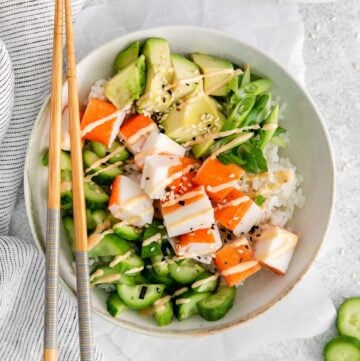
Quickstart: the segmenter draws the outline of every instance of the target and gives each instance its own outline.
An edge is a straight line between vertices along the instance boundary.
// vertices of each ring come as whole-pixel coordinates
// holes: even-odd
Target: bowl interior
[[[263,53],[229,35],[217,31],[200,28],[176,26],[145,30],[123,36],[107,44],[88,55],[78,66],[78,79],[80,103],[84,102],[93,83],[97,80],[111,75],[113,61],[118,51],[133,41],[155,36],[164,37],[169,41],[172,51],[185,54],[195,51],[221,56],[238,64],[249,63],[255,72],[271,78],[274,82],[273,92],[287,103],[284,124],[290,135],[290,144],[282,154],[290,158],[304,178],[303,191],[306,197],[306,203],[303,209],[296,213],[292,222],[294,229],[300,236],[300,241],[287,274],[282,277],[269,272],[263,271],[251,278],[239,289],[234,307],[225,318],[214,323],[209,323],[196,316],[186,322],[176,322],[164,329],[155,327],[152,319],[145,318],[129,311],[124,313],[118,321],[108,316],[105,307],[105,295],[100,291],[95,291],[92,300],[95,312],[117,324],[140,332],[163,336],[180,335],[186,336],[212,333],[243,322],[252,318],[278,301],[293,287],[306,271],[315,257],[325,236],[331,214],[333,202],[334,174],[332,155],[326,131],[312,101],[297,82],[280,66]],[[48,145],[49,105],[47,100],[35,124],[29,146],[25,170],[25,178],[27,209],[34,236],[39,245],[43,248],[46,225],[47,193],[47,169],[41,166],[41,154]],[[75,290],[75,277],[72,266],[73,258],[62,229],[62,237],[60,261],[61,277],[71,291]],[[67,91],[64,85],[63,102],[67,103]]]

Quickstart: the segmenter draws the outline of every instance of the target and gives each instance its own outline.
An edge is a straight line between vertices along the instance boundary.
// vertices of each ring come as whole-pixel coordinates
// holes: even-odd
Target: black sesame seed
[[[168,186],[166,186],[165,189],[166,192],[168,192],[172,189]]]
[[[185,201],[181,200],[177,203],[181,206],[184,206],[185,205]]]
[[[168,94],[171,95],[172,95],[172,91],[171,90],[167,90]]]
[[[156,290],[158,293],[161,293],[161,291],[159,287],[157,287]]]
[[[142,286],[140,291],[139,298],[140,299],[144,299],[148,288],[147,286]]]
[[[227,234],[226,238],[229,240],[231,240],[232,237],[231,234]]]
[[[151,178],[149,177],[144,178],[147,180],[148,180]]]
[[[196,137],[193,137],[192,140],[195,141],[196,139]]]
[[[165,130],[164,129],[160,129],[160,133],[165,133]]]
[[[166,97],[163,97],[162,100],[164,104],[166,101]]]

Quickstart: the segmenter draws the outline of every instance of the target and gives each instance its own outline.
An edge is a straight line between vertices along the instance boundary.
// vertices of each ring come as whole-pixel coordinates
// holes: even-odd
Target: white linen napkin
[[[281,63],[304,83],[305,67],[302,56],[302,47],[304,39],[303,23],[296,4],[280,3],[275,0],[259,0],[250,2],[246,0],[184,0],[180,2],[169,2],[149,0],[145,3],[140,0],[117,0],[85,9],[79,16],[75,25],[75,39],[78,58],[82,58],[92,50],[105,42],[128,32],[150,27],[166,25],[196,25],[215,28],[235,34],[241,39],[263,49]],[[314,267],[288,296],[267,312],[254,320],[250,321],[240,328],[231,330],[219,335],[189,340],[170,339],[165,341],[119,329],[95,316],[96,338],[109,360],[117,359],[116,355],[122,355],[125,359],[133,361],[140,359],[144,361],[159,360],[185,360],[189,361],[203,359],[210,361],[224,360],[229,361],[236,360],[262,346],[292,338],[301,338],[310,337],[321,333],[328,329],[335,317],[335,309]],[[327,240],[322,249],[323,253],[332,248],[340,247],[337,225],[333,223]]]

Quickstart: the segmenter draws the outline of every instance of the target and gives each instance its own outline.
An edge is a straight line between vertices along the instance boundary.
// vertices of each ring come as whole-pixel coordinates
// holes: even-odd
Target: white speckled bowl
[[[324,123],[311,98],[299,83],[281,66],[261,51],[225,33],[208,29],[185,26],[169,26],[130,33],[108,43],[89,54],[78,66],[78,79],[80,102],[85,100],[93,83],[98,79],[111,75],[113,61],[118,51],[137,39],[143,40],[149,37],[164,37],[169,41],[172,51],[185,54],[195,51],[221,56],[238,64],[249,63],[254,71],[271,78],[274,82],[273,92],[281,97],[287,104],[286,118],[284,123],[290,134],[290,145],[284,152],[297,167],[298,171],[304,176],[303,191],[307,198],[305,207],[295,215],[293,222],[296,231],[300,237],[300,241],[289,269],[285,276],[278,276],[270,272],[262,271],[246,281],[237,294],[235,305],[224,319],[211,323],[197,317],[181,322],[174,322],[166,328],[157,328],[151,318],[144,318],[128,310],[118,319],[113,319],[106,312],[104,295],[99,291],[94,291],[92,299],[94,312],[121,327],[144,333],[162,337],[179,336],[208,335],[234,326],[241,327],[242,323],[253,318],[268,309],[286,295],[296,284],[310,267],[318,252],[326,234],[331,216],[334,199],[334,163],[330,144]],[[41,155],[48,142],[48,121],[49,103],[47,99],[35,124],[29,144],[25,168],[25,192],[28,215],[34,238],[42,251],[44,248],[44,239],[46,224],[47,169],[41,166]],[[69,246],[62,231],[60,263],[61,277],[69,292],[75,294],[75,278],[72,266],[73,259]],[[67,90],[64,86],[63,96],[64,104],[67,100]]]

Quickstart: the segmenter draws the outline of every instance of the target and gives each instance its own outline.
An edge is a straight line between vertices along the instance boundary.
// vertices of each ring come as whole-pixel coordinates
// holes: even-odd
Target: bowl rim
[[[224,325],[220,325],[212,324],[207,328],[199,330],[163,330],[157,327],[153,328],[139,325],[133,322],[118,319],[114,319],[93,307],[92,310],[95,314],[117,326],[120,326],[125,329],[147,335],[165,338],[180,337],[208,336],[231,329],[253,319],[267,311],[289,294],[302,279],[309,270],[317,257],[322,246],[328,234],[330,224],[333,216],[334,210],[336,183],[335,164],[333,151],[330,139],[325,122],[317,106],[303,84],[296,78],[281,64],[265,51],[247,42],[228,32],[212,28],[187,25],[166,25],[168,26],[153,27],[126,33],[106,42],[100,46],[94,49],[81,59],[77,66],[79,67],[96,53],[102,51],[114,43],[118,42],[120,38],[124,38],[130,36],[142,38],[152,32],[180,31],[191,31],[202,32],[208,36],[214,35],[228,38],[260,54],[268,61],[272,62],[283,71],[300,90],[313,109],[318,119],[325,138],[326,145],[328,149],[331,166],[330,192],[330,206],[328,210],[328,215],[323,236],[305,268],[280,292],[273,297],[271,301],[256,309],[245,316],[228,322]],[[31,188],[29,180],[29,165],[31,150],[37,125],[46,112],[50,99],[50,95],[48,95],[43,104],[35,121],[28,143],[24,168],[24,192],[26,211],[32,235],[38,248],[42,254],[45,254],[43,236],[41,230],[36,224],[31,194]],[[60,282],[71,296],[76,300],[76,292],[63,278],[60,273]]]

